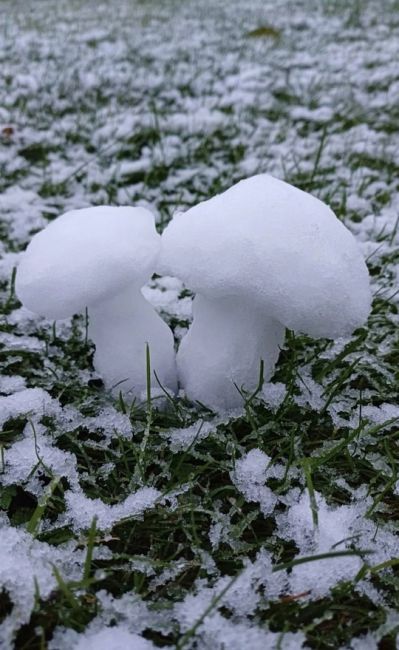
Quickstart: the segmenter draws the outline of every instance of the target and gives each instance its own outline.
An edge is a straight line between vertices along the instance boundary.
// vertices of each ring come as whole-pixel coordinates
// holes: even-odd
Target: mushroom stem
[[[163,386],[175,391],[177,385],[173,336],[168,326],[145,299],[138,287],[130,286],[109,299],[91,305],[89,309],[89,335],[96,346],[94,365],[103,378],[105,385],[117,396],[121,390],[125,395],[139,396],[146,388],[147,375],[146,360],[146,343],[149,347],[151,363],[151,385],[159,387],[154,374],[154,370]]]
[[[222,410],[242,406],[243,400],[238,388],[253,392],[259,381],[260,361],[264,361],[264,380],[270,379],[279,354],[279,349],[284,339],[285,329],[279,322],[267,316],[258,308],[240,301],[236,298],[208,299],[198,293],[193,302],[193,324],[182,341],[177,355],[178,375],[188,397],[211,407]]]

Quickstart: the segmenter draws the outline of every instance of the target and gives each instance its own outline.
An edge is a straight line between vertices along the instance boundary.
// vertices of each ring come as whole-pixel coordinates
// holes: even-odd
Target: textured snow
[[[262,398],[265,403],[269,405],[273,409],[277,409],[283,402],[286,396],[287,392],[286,386],[278,381],[274,383],[266,383],[263,387],[261,393]]]
[[[144,487],[131,494],[123,502],[113,505],[107,505],[100,499],[92,499],[88,498],[80,491],[70,491],[65,494],[65,499],[67,507],[66,514],[60,518],[71,524],[75,530],[89,529],[95,516],[97,519],[96,525],[98,529],[103,530],[111,529],[115,523],[127,518],[138,517],[142,515],[146,510],[153,507],[162,495],[158,490],[150,487]]]
[[[46,433],[46,428],[40,424],[34,425],[28,423],[25,427],[22,437],[13,444],[11,448],[5,451],[5,470],[4,475],[0,475],[0,481],[3,485],[25,483],[31,476],[36,468],[45,469],[55,476],[65,476],[71,485],[78,486],[78,473],[74,454],[62,450],[53,445],[53,441]],[[32,476],[30,488],[32,492],[36,492]]]
[[[43,228],[46,224],[46,222],[42,215],[44,204],[38,195],[33,191],[24,189],[17,185],[7,188],[0,196],[0,208],[2,215],[2,220],[10,225],[10,232],[13,238],[24,242],[32,231]]]
[[[74,543],[56,547],[34,540],[31,535],[23,530],[8,526],[6,520],[0,520],[0,587],[7,590],[14,605],[12,612],[0,625],[0,640],[4,648],[11,647],[11,641],[14,631],[29,620],[35,600],[35,579],[42,598],[48,597],[57,584],[53,572],[54,563],[65,579],[75,580],[81,578],[83,551],[77,550]]]
[[[3,426],[6,421],[12,418],[16,418],[22,416],[36,420],[40,419],[45,415],[52,415],[60,411],[60,406],[45,390],[38,388],[27,388],[6,396],[7,397],[0,397],[0,426]]]
[[[306,492],[298,503],[291,506],[286,516],[282,515],[280,519],[280,533],[285,537],[294,539],[299,548],[299,555],[307,556],[331,552],[335,549],[341,552],[347,548],[347,540],[354,535],[355,530],[351,528],[358,513],[352,507],[342,506],[335,509],[329,508],[323,499],[318,500],[318,526],[314,527],[311,506]],[[352,579],[362,566],[362,560],[356,555],[328,560],[321,560],[303,564],[294,567],[290,576],[290,585],[293,593],[311,591],[312,597],[321,597],[326,595],[329,591],[339,580]]]
[[[272,572],[286,545],[293,560],[325,550],[371,549],[364,561],[372,565],[398,558],[398,534],[394,517],[399,486],[384,446],[396,457],[398,290],[398,186],[399,143],[397,125],[399,39],[394,0],[348,3],[307,0],[156,3],[122,1],[117,5],[99,0],[96,4],[49,0],[26,3],[0,2],[0,22],[5,25],[0,43],[2,93],[0,105],[0,296],[2,305],[0,358],[1,502],[21,503],[13,487],[41,500],[49,473],[60,478],[70,505],[54,520],[46,509],[37,534],[56,534],[65,527],[73,530],[73,543],[51,547],[26,533],[22,510],[0,518],[0,589],[17,604],[9,615],[1,611],[0,648],[11,649],[17,629],[30,618],[36,575],[47,611],[53,614],[51,562],[56,564],[66,580],[81,580],[88,527],[95,513],[106,528],[98,530],[95,557],[150,583],[145,601],[132,588],[118,598],[104,591],[102,581],[108,569],[96,569],[98,613],[82,633],[67,628],[67,620],[56,625],[49,649],[63,650],[135,639],[136,645],[162,634],[165,646],[199,620],[230,579],[223,559],[232,555],[240,575],[186,644],[199,650],[258,648],[296,650],[304,645],[304,635],[268,631],[269,611],[285,609],[281,598],[305,593],[292,607],[324,607],[320,595],[336,604],[330,590],[352,577],[360,564],[355,556],[307,563],[292,570]],[[85,335],[83,319],[50,322],[19,306],[13,295],[12,276],[31,237],[62,213],[95,205],[140,206],[153,214],[161,232],[168,220],[236,184],[241,178],[265,173],[305,188],[330,205],[353,235],[369,267],[375,310],[365,331],[329,344],[299,339],[284,347],[273,383],[266,382],[247,412],[260,408],[264,425],[259,431],[250,430],[242,407],[222,419],[202,413],[199,421],[191,408],[178,429],[160,426],[152,437],[151,480],[135,486],[111,497],[92,499],[96,488],[76,448],[106,462],[95,467],[99,482],[117,479],[116,469],[131,441],[139,441],[143,430],[101,386],[89,388],[98,375],[80,353]],[[155,526],[170,515],[179,517],[192,493],[196,517],[207,522],[199,529],[200,543],[190,544],[189,556],[158,566],[157,544],[151,541],[133,558],[122,559],[111,550],[117,542],[107,528],[125,515],[142,518],[139,502],[153,508],[153,491],[175,476],[164,458],[176,453],[172,461],[186,476],[165,499],[156,498]],[[391,603],[396,570],[387,568],[349,588],[349,597],[357,608],[357,593],[370,599],[370,632],[363,628],[344,646],[351,650],[374,648],[397,636],[399,618]],[[314,525],[302,468],[294,463],[304,455],[304,443],[315,442],[311,456],[320,457],[356,431],[361,422],[365,426],[347,450],[370,479],[358,488],[343,456],[342,471],[328,464],[320,482],[327,494],[316,492],[319,526]],[[155,276],[143,290],[144,298],[173,326],[177,341],[182,339],[192,318],[193,299],[179,278]],[[204,479],[191,477],[210,460],[210,480],[217,472],[211,451],[219,446],[218,461],[226,483],[216,495],[199,493]],[[280,436],[292,444],[292,463],[283,484],[272,472],[288,460],[280,452]],[[337,613],[329,607],[308,625],[328,636]],[[278,30],[279,37],[247,38],[246,34],[264,23]],[[247,540],[253,526],[260,544],[251,554]],[[294,350],[292,376],[287,380],[287,358]],[[347,366],[357,363],[352,375],[340,385]],[[295,617],[282,623],[304,630]],[[266,510],[279,498],[267,516],[260,510],[263,495]],[[380,494],[384,496],[371,514],[366,514]],[[126,528],[144,525],[139,521],[127,521]],[[321,472],[312,475],[318,491]]]
[[[373,634],[369,632],[369,634],[363,636],[352,640],[350,646],[349,646],[351,650],[377,650],[378,646],[377,642]]]
[[[279,465],[269,467],[272,459],[259,449],[253,449],[236,462],[232,479],[235,485],[248,501],[253,502],[258,502],[261,510],[264,515],[271,514],[277,501],[277,498],[273,491],[265,485],[267,479],[284,476],[284,468]]]
[[[390,421],[399,421],[399,405],[387,403],[384,403],[377,407],[369,405],[364,407],[362,414],[365,418],[376,424],[379,424]]]
[[[386,527],[382,530],[378,530],[371,520],[363,517],[371,500],[360,499],[352,504],[341,506],[330,507],[321,495],[316,493],[317,526],[314,521],[311,505],[308,493],[304,492],[297,500],[296,496],[287,513],[277,516],[280,536],[294,540],[299,550],[298,556],[308,556],[347,550],[352,548],[371,551],[370,562],[376,565],[392,558],[397,552],[398,542],[393,530]],[[294,566],[289,577],[290,590],[294,593],[309,592],[310,598],[319,598],[327,595],[338,582],[353,579],[364,564],[360,556],[353,555],[334,558],[317,560]],[[358,588],[362,590],[362,584]]]
[[[3,395],[7,395],[12,394],[25,389],[26,387],[26,381],[24,377],[18,376],[2,376],[0,379],[0,391]]]
[[[282,635],[258,628],[252,627],[248,622],[247,616],[253,615],[261,598],[259,590],[261,586],[266,599],[275,597],[285,589],[286,577],[284,572],[272,573],[272,565],[266,552],[260,552],[253,563],[247,561],[244,570],[233,580],[228,577],[220,578],[212,588],[198,586],[197,593],[186,596],[183,602],[176,605],[174,615],[183,630],[188,630],[201,621],[198,631],[198,635],[202,642],[200,647],[209,650],[216,648],[222,650],[227,647],[239,650],[243,643],[254,649],[286,647],[294,649],[302,647],[306,637],[300,633]],[[227,619],[218,610],[223,607],[233,613],[233,617]],[[213,608],[209,607],[218,598]],[[208,615],[204,616],[209,609]]]
[[[192,301],[191,297],[179,298],[183,288],[182,282],[172,277],[165,276],[157,280],[155,286],[145,286],[142,291],[145,298],[155,307],[181,319],[191,318],[192,314]]]
[[[99,631],[89,631],[79,634],[69,630],[60,635],[49,644],[49,650],[69,650],[73,647],[76,650],[153,650],[155,647],[151,642],[136,634],[130,632],[126,625],[117,625],[109,628],[105,628]]]
[[[196,443],[205,440],[215,429],[215,423],[211,423],[203,421],[189,427],[181,429],[170,429],[165,436],[170,440],[170,447],[172,451],[176,452],[190,448]]]
[[[18,350],[36,352],[45,352],[45,344],[41,341],[34,337],[24,336],[16,336],[12,334],[0,332],[0,345],[6,346],[10,350]]]
[[[89,417],[77,416],[76,426],[80,425],[85,426],[91,430],[101,431],[104,437],[110,440],[117,434],[125,438],[130,438],[132,435],[132,424],[128,416],[117,411],[112,405],[103,408],[96,416]]]
[[[132,591],[125,594],[119,598],[114,597],[103,590],[96,593],[100,607],[100,612],[87,627],[84,633],[80,634],[71,629],[60,627],[56,628],[54,636],[49,645],[49,650],[68,650],[72,647],[98,647],[106,649],[113,648],[113,640],[117,644],[114,650],[119,650],[121,643],[128,643],[121,648],[148,650],[154,647],[151,642],[143,638],[142,632],[151,626],[161,630],[168,631],[170,626],[162,613],[152,612],[144,601]]]

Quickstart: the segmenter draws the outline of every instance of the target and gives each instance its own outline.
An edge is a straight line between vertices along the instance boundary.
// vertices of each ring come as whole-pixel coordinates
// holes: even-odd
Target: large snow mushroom
[[[264,379],[270,379],[282,345],[286,328],[315,337],[335,338],[349,334],[366,320],[370,310],[371,296],[367,267],[353,235],[336,217],[329,207],[313,196],[267,174],[261,174],[240,182],[225,192],[197,205],[183,213],[177,213],[163,233],[159,272],[180,278],[196,295],[193,306],[193,323],[181,343],[177,358],[179,379],[188,397],[222,411],[243,404],[241,388],[252,392],[259,380],[260,361],[264,361]]]
[[[155,229],[154,217],[148,210],[141,208],[101,206],[67,212],[52,222],[43,230],[34,236],[23,255],[16,277],[16,292],[25,307],[47,318],[60,319],[88,310],[89,320],[89,335],[96,347],[94,365],[103,378],[105,385],[114,392],[139,397],[146,386],[146,343],[150,350],[151,370],[156,372],[161,384],[173,390],[177,387],[173,336],[168,326],[145,299],[140,290],[153,273],[160,250],[161,240]],[[153,371],[150,383],[157,385]]]

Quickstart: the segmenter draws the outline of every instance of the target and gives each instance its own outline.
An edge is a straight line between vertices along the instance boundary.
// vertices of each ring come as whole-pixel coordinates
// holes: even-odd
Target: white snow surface
[[[53,415],[59,412],[60,406],[47,392],[40,388],[26,388],[11,394],[4,397],[0,397],[0,425],[2,426],[10,419],[16,418],[22,415],[35,420],[39,419],[45,415]]]
[[[95,556],[150,583],[145,601],[133,588],[118,596],[97,589],[98,613],[81,634],[59,623],[54,630],[49,650],[118,645],[149,648],[158,644],[144,638],[156,633],[170,639],[198,624],[186,650],[296,649],[307,647],[304,632],[272,633],[267,626],[269,602],[279,610],[284,596],[296,597],[297,608],[330,596],[333,588],[355,576],[362,562],[357,555],[313,561],[288,570],[272,571],[286,544],[295,558],[340,550],[371,549],[364,561],[373,566],[398,558],[398,532],[393,516],[399,485],[385,447],[396,457],[398,290],[398,187],[399,143],[397,126],[399,37],[394,0],[355,3],[306,0],[143,2],[96,3],[47,0],[25,3],[1,2],[0,77],[0,299],[2,303],[0,353],[0,556],[0,593],[14,604],[0,625],[0,648],[11,649],[19,629],[32,617],[35,578],[45,601],[56,587],[53,563],[67,582],[82,579],[88,525],[98,516]],[[51,322],[30,312],[15,300],[13,275],[31,238],[62,213],[103,205],[138,206],[153,213],[160,233],[170,218],[224,192],[244,178],[265,173],[306,189],[330,206],[353,235],[369,269],[375,309],[366,329],[331,343],[286,339],[275,374],[248,406],[248,415],[261,404],[263,425],[260,430],[244,421],[243,401],[235,413],[214,418],[209,414],[163,429],[151,438],[151,477],[115,498],[99,494],[102,481],[118,482],[117,468],[144,428],[106,389],[90,386],[100,378],[87,359],[84,319]],[[173,516],[178,524],[188,509],[206,522],[188,554],[159,567],[152,542],[131,559],[113,555],[113,526],[127,516],[125,527],[139,530],[148,507],[150,518]],[[344,643],[345,649],[376,648],[386,636],[397,637],[399,619],[389,602],[395,571],[385,567],[374,582],[367,574],[351,590],[370,601],[370,630]],[[192,318],[192,285],[183,277],[154,277],[143,290],[144,297],[175,329],[176,339],[182,339]],[[54,520],[46,507],[35,536],[28,533],[16,487],[41,502],[49,497],[44,478],[59,478],[64,490],[56,493],[65,508]],[[301,461],[311,441],[310,461],[327,455],[348,436],[352,439],[339,462],[314,473],[318,522],[315,527]],[[317,336],[323,319],[317,309],[338,297],[341,312],[332,314],[332,329],[349,315],[342,296],[354,287],[355,277],[338,293],[331,278],[332,294],[314,306],[317,319],[305,312],[295,323]],[[224,477],[222,486],[198,499],[196,467],[210,462],[209,478],[215,478],[214,448]],[[67,261],[78,291],[85,291],[75,249]],[[62,531],[64,526],[74,534],[71,542],[55,545],[39,540]],[[170,476],[169,455],[184,477],[162,498]],[[224,556],[231,554],[240,568],[234,584],[224,570]],[[242,264],[232,231],[231,270],[239,280]],[[248,33],[263,25],[273,26],[278,36],[247,37]],[[91,477],[82,453],[103,459]],[[252,525],[260,543],[255,553],[248,550]],[[300,307],[309,292],[291,294],[291,304]],[[360,480],[350,470],[350,458],[365,469]],[[285,296],[272,296],[285,321]],[[321,625],[333,615],[329,609],[309,625]],[[295,282],[303,273],[307,260],[293,272]],[[294,365],[287,381],[287,354]],[[272,293],[271,285],[258,275],[266,292]],[[190,272],[210,276],[194,264]],[[175,589],[174,602],[161,595]],[[218,245],[210,231],[209,251]],[[107,570],[99,569],[95,578],[103,580]],[[92,252],[90,236],[83,257]],[[316,272],[310,284],[321,286]],[[257,268],[266,268],[263,255]]]
[[[152,650],[156,647],[151,642],[140,636],[130,632],[128,628],[124,625],[119,625],[108,628],[95,632],[90,631],[80,634],[74,633],[70,631],[66,632],[50,644],[50,650],[68,650],[73,647],[76,650]]]
[[[66,515],[61,517],[63,523],[70,522],[75,530],[88,529],[96,516],[96,525],[99,530],[110,530],[118,522],[124,519],[141,516],[148,509],[153,507],[162,494],[155,488],[145,487],[130,495],[123,502],[113,505],[107,505],[100,499],[90,499],[86,497],[79,491],[70,491],[66,493],[65,498],[67,509]]]
[[[271,514],[278,499],[271,489],[265,485],[266,481],[270,478],[282,477],[284,474],[284,467],[280,465],[270,466],[272,459],[259,449],[253,449],[236,462],[232,479],[237,488],[244,496],[247,501],[252,502],[258,502],[261,511],[265,516]]]
[[[0,572],[0,583],[3,589],[7,590],[14,605],[12,612],[0,625],[0,637],[1,647],[7,648],[11,646],[14,631],[29,620],[35,600],[35,578],[42,598],[48,597],[57,584],[54,574],[52,564],[56,565],[64,579],[75,580],[80,579],[84,556],[83,551],[76,549],[74,543],[65,545],[61,547],[55,547],[34,540],[31,535],[23,530],[8,525],[3,518],[0,522],[0,553],[1,557]]]
[[[304,557],[331,553],[335,551],[358,550],[361,555],[351,555],[317,560],[294,566],[289,577],[290,590],[294,593],[304,593],[313,598],[325,597],[337,582],[353,579],[363,565],[361,550],[371,552],[370,561],[373,565],[385,562],[394,555],[398,547],[398,542],[393,529],[386,528],[383,532],[376,530],[371,521],[364,517],[365,512],[370,504],[370,500],[364,499],[364,495],[359,495],[359,500],[349,505],[333,507],[328,505],[323,497],[316,493],[315,498],[317,522],[315,521],[308,493],[304,492],[299,498],[295,495],[287,513],[277,516],[280,536],[294,540],[299,549],[299,555]],[[367,592],[367,587],[361,583],[358,588]]]
[[[193,301],[193,321],[191,327],[181,341],[176,357],[179,380],[185,392],[190,399],[198,401],[218,411],[229,411],[243,406],[246,396],[254,392],[259,382],[261,359],[264,363],[263,370],[263,379],[268,380],[271,376],[284,340],[285,328],[274,319],[266,316],[246,299],[238,300],[230,297],[209,300],[199,293]]]
[[[16,279],[16,292],[24,306],[47,318],[61,319],[88,309],[88,332],[96,347],[94,364],[108,388],[118,395],[121,391],[131,398],[139,396],[146,387],[146,344],[150,347],[152,369],[156,371],[161,383],[175,391],[176,377],[172,332],[140,294],[141,287],[153,273],[160,248],[160,236],[156,233],[153,214],[143,208],[100,206],[64,213],[32,238],[19,264]],[[157,383],[151,374],[153,385]]]
[[[235,299],[245,314],[251,300],[258,309],[263,309],[265,316],[273,318],[289,328],[313,336],[334,338],[350,333],[365,321],[369,313],[371,298],[367,268],[354,238],[326,205],[311,195],[266,174],[260,174],[244,180],[222,193],[182,213],[176,214],[163,233],[159,267],[162,272],[180,277],[190,289],[214,300]]]
[[[67,318],[109,298],[130,285],[138,289],[147,281],[153,272],[160,247],[160,239],[154,228],[154,217],[149,211],[139,208],[99,206],[65,213],[53,221],[43,230],[34,236],[27,248],[18,267],[16,283],[17,294],[25,307],[43,316],[54,319]]]
[[[163,233],[159,268],[161,272],[178,276],[191,289],[198,293],[193,304],[193,323],[181,343],[177,357],[179,379],[189,398],[218,409],[230,409],[242,404],[240,388],[252,393],[258,384],[260,361],[264,362],[264,379],[270,379],[284,339],[285,327],[317,337],[336,338],[350,333],[365,322],[370,310],[371,300],[370,283],[366,264],[353,236],[328,207],[315,197],[267,174],[260,174],[242,181],[226,191],[184,212],[176,214]]]

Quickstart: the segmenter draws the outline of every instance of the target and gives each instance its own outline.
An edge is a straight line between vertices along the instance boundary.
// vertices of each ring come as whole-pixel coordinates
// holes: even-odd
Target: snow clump
[[[317,337],[335,338],[349,334],[365,322],[370,310],[371,296],[367,267],[353,236],[326,205],[313,196],[267,174],[260,174],[240,182],[225,192],[197,205],[183,213],[177,213],[163,233],[159,269],[161,273],[178,276],[196,295],[193,305],[193,324],[181,343],[177,358],[179,378],[188,396],[218,410],[230,409],[242,404],[242,391],[254,391],[259,380],[260,364],[264,360],[264,379],[270,378],[284,340],[285,328]]]
[[[132,397],[140,397],[146,386],[146,344],[150,349],[151,369],[155,371],[162,385],[172,390],[176,389],[175,362],[172,331],[144,298],[140,290],[153,272],[160,249],[160,236],[156,233],[153,214],[143,208],[113,207],[101,206],[66,212],[33,237],[19,265],[16,280],[16,291],[24,306],[36,313],[54,319],[65,318],[88,310],[89,323],[88,332],[96,346],[94,365],[104,379],[106,386],[117,395],[120,391]],[[151,380],[154,387],[159,386],[152,373]]]

